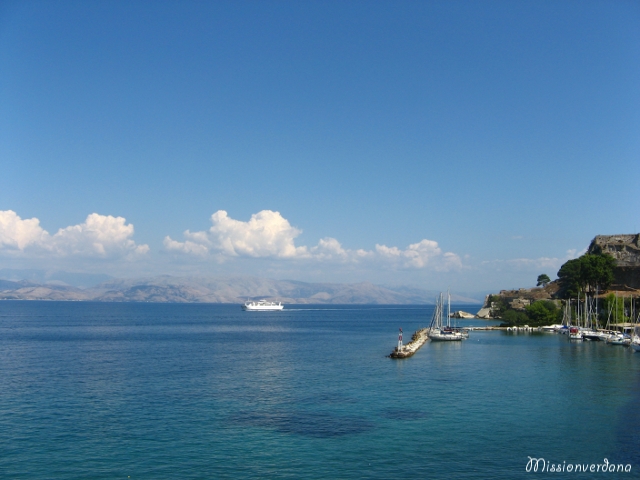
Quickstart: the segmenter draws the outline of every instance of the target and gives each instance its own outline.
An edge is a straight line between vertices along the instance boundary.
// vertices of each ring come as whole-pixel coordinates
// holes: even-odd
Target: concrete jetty
[[[388,357],[398,359],[411,357],[413,355],[424,345],[428,339],[428,328],[423,328],[413,333],[411,342],[405,345],[402,345],[394,348],[394,351]]]

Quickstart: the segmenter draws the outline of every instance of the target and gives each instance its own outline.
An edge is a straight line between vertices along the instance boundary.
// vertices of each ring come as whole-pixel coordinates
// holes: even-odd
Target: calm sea
[[[409,335],[429,322],[433,307],[321,306],[290,307],[281,313],[243,312],[238,305],[186,305],[0,301],[0,478],[22,479],[167,479],[185,478],[362,479],[418,478],[505,479],[538,477],[569,478],[640,478],[640,355],[627,348],[595,343],[572,344],[562,335],[474,331],[465,343],[427,344],[411,359],[393,360],[386,357],[395,345],[399,326]],[[610,463],[632,465],[630,473],[526,473],[529,456],[562,465]]]

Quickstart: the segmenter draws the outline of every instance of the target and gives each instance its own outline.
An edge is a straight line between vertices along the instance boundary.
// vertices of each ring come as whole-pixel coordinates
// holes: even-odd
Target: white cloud
[[[226,211],[219,210],[210,217],[213,225],[208,231],[198,232],[192,232],[188,230],[184,233],[185,242],[177,242],[166,236],[164,242],[166,250],[203,255],[208,252],[215,253],[227,257],[259,257],[288,258],[303,257],[307,255],[307,247],[296,247],[293,240],[302,232],[291,226],[288,221],[277,212],[265,210],[253,215],[248,222],[244,222],[230,218]]]
[[[173,240],[168,236],[166,236],[163,243],[166,249],[170,251],[180,252],[187,254],[193,254],[197,255],[204,256],[208,254],[209,250],[208,246],[203,244],[190,241],[180,242]],[[190,232],[186,231],[185,236]]]
[[[106,216],[95,213],[88,215],[84,223],[60,229],[57,233],[52,236],[40,227],[39,220],[35,218],[22,220],[14,211],[0,211],[0,252],[13,255],[32,256],[56,256],[60,257],[75,256],[105,258],[131,257],[147,253],[150,248],[146,245],[137,245],[131,238],[134,232],[133,224],[127,224],[123,217]]]
[[[376,245],[376,252],[383,257],[397,261],[407,268],[419,268],[432,267],[436,270],[448,270],[452,268],[459,268],[463,266],[459,256],[450,252],[443,253],[437,242],[425,239],[417,243],[409,245],[407,249],[401,250],[396,247],[388,247],[384,245]]]
[[[57,253],[64,255],[75,255],[105,257],[114,257],[129,254],[146,254],[150,248],[146,245],[136,245],[131,238],[134,233],[134,226],[126,223],[125,218],[121,217],[105,216],[94,213],[89,215],[84,223],[59,230],[52,238],[53,245]]]
[[[350,257],[350,252],[344,249],[338,240],[330,237],[325,238],[320,240],[317,246],[311,248],[310,250],[311,256],[319,260],[327,260],[348,261]]]
[[[44,243],[48,237],[48,233],[41,228],[39,224],[39,220],[35,218],[23,220],[11,209],[6,211],[0,211],[0,250],[5,251],[22,251],[31,245]]]
[[[463,267],[459,256],[451,252],[442,252],[437,242],[425,239],[404,249],[377,244],[374,251],[345,249],[338,240],[328,237],[321,239],[315,247],[295,246],[295,240],[302,231],[294,227],[278,212],[265,210],[253,215],[249,221],[244,222],[230,218],[226,212],[221,210],[211,216],[212,226],[208,231],[192,232],[188,230],[184,232],[185,242],[176,241],[167,236],[164,240],[165,249],[171,252],[204,256],[211,255],[219,259],[227,259],[237,257],[267,258],[342,263],[375,263],[395,267],[411,269],[421,269],[428,268],[439,271],[446,271]]]

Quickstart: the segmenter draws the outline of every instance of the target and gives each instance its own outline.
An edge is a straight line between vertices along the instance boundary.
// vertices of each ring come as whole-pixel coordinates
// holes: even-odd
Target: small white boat
[[[582,333],[578,327],[570,327],[569,332],[569,339],[572,340],[576,340],[580,341],[584,339]]]
[[[464,334],[462,332],[446,327],[442,329],[430,329],[428,334],[429,338],[433,341],[460,341],[464,339],[468,338],[468,333]]]
[[[602,338],[601,332],[591,329],[582,329],[582,333],[584,341],[585,340],[596,341],[600,341]]]
[[[634,351],[639,352],[640,352],[640,326],[636,326],[634,329],[633,336],[632,334],[630,346]]]
[[[609,337],[606,341],[606,343],[613,345],[618,345],[629,346],[631,343],[631,339],[628,335],[624,335],[619,333],[618,334],[610,335]]]
[[[258,301],[250,301],[246,302],[242,305],[242,309],[246,311],[278,311],[283,310],[283,306],[281,302],[270,302],[263,300]]]
[[[542,326],[541,329],[542,331],[549,332],[556,332],[564,326],[560,324],[553,324],[555,325]]]

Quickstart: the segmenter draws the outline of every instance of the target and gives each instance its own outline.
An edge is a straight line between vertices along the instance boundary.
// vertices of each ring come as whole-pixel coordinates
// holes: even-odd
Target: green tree
[[[606,291],[613,281],[614,277],[613,273],[616,263],[614,258],[606,254],[599,255],[585,255],[582,257],[582,273],[585,284],[592,294],[595,289],[601,291]]]
[[[613,281],[613,273],[615,266],[615,259],[609,255],[605,254],[587,254],[575,259],[570,260],[563,264],[558,272],[558,281],[560,285],[563,298],[575,297],[585,292],[593,293],[596,289],[602,292],[607,290]]]
[[[559,314],[561,313],[554,302],[546,300],[548,301],[537,301],[526,307],[526,313],[530,320],[529,326],[536,326],[551,325],[558,322]]]
[[[582,289],[581,262],[580,258],[567,261],[563,264],[558,272],[558,282],[560,285],[563,296],[565,298],[577,297],[581,293]]]
[[[542,274],[538,276],[537,281],[537,286],[541,286],[545,287],[551,281],[550,277],[546,274]]]
[[[523,326],[529,323],[529,318],[526,313],[516,311],[512,309],[508,309],[501,315],[502,322],[500,326],[504,327]]]

